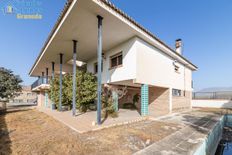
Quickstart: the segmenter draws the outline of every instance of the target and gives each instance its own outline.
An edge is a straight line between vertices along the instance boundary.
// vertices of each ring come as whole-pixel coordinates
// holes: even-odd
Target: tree
[[[18,91],[19,93],[22,89],[22,86],[19,84],[23,82],[21,78],[17,75],[15,75],[14,76],[13,71],[6,69],[2,67],[0,67],[0,100],[8,102],[10,99],[14,98],[17,94]]]

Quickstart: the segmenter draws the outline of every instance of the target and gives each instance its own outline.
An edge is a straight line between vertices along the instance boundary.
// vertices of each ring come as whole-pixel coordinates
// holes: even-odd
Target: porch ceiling
[[[72,55],[73,49],[72,40],[78,40],[77,49],[77,60],[83,61],[85,62],[90,59],[97,56],[97,15],[100,15],[104,18],[103,23],[103,51],[107,51],[117,45],[135,36],[137,36],[142,39],[155,46],[170,56],[174,59],[188,66],[193,70],[198,69],[193,64],[170,48],[151,34],[136,24],[132,22],[126,17],[122,15],[124,13],[117,13],[121,11],[119,11],[112,6],[108,6],[102,2],[104,0],[73,0],[67,11],[63,14],[62,18],[51,37],[50,36],[48,42],[36,61],[32,68],[30,72],[30,76],[39,76],[47,67],[51,72],[51,62],[53,61],[56,63],[55,70],[59,70],[59,53],[64,53],[64,64],[66,64],[69,71],[70,71],[71,65],[66,63],[72,59]]]
[[[100,15],[104,18],[103,23],[103,51],[106,51],[126,40],[127,40],[136,35],[135,30],[131,29],[128,25],[121,21],[113,15],[91,0],[78,0],[72,5],[60,25],[55,32],[53,36],[50,40],[42,54],[38,60],[35,64],[30,73],[31,76],[39,76],[43,72],[47,66],[51,71],[51,62],[53,61],[57,64],[59,63],[59,53],[64,53],[64,64],[65,64],[72,59],[73,45],[71,40],[78,40],[77,49],[77,59],[85,62],[93,57],[97,56],[97,15]],[[59,65],[56,65],[54,70],[59,70]]]

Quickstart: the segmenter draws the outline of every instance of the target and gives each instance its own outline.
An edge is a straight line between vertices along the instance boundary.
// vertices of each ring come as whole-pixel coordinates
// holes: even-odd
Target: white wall
[[[192,91],[192,72],[190,69],[179,63],[178,64],[179,68],[179,72],[177,73],[173,64],[174,59],[168,56],[154,47],[140,39],[136,37],[129,40],[106,52],[104,52],[106,59],[103,59],[103,68],[102,77],[103,83],[117,82],[120,81],[129,80],[133,79],[137,83],[147,84],[157,86],[169,88],[174,88],[183,90]],[[123,53],[123,66],[115,69],[110,69],[110,56],[117,54],[122,51]],[[97,57],[87,62],[87,71],[94,73],[94,65],[97,61]]]
[[[232,102],[229,100],[192,100],[192,107],[199,107],[208,108],[206,107],[211,108],[232,108]]]
[[[138,38],[136,39],[137,55],[137,67],[136,82],[141,83],[149,84],[157,86],[171,88],[169,87],[183,90],[192,91],[191,82],[192,84],[192,72],[190,69],[179,63],[177,63],[180,68],[178,74],[175,70],[175,68],[173,64],[174,60],[174,59],[164,54],[156,48]]]
[[[134,46],[136,40],[134,37],[126,42],[121,44],[114,48],[106,52],[104,52],[105,54],[106,59],[103,59],[103,66],[102,79],[102,83],[107,83],[121,81],[135,79],[136,77],[136,46]],[[123,52],[123,66],[115,69],[110,69],[110,57],[120,52]],[[95,58],[87,62],[87,70],[90,72],[94,73],[94,63],[98,62],[97,61],[97,58]]]

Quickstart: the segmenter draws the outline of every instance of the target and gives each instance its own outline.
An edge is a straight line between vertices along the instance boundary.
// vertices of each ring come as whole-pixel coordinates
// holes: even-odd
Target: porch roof
[[[103,24],[103,51],[106,51],[123,42],[135,36],[139,37],[152,45],[158,48],[165,53],[182,63],[188,66],[191,70],[195,70],[198,68],[182,56],[177,53],[172,49],[156,37],[151,33],[145,29],[124,13],[118,9],[111,3],[107,0],[68,0],[68,1],[57,22],[49,36],[45,44],[30,71],[30,76],[39,76],[45,68],[51,68],[51,62],[53,61],[57,64],[59,63],[59,53],[64,53],[64,62],[65,64],[72,59],[72,54],[73,50],[72,44],[72,40],[78,40],[77,51],[77,59],[84,62],[96,56],[97,54],[97,20],[96,16],[100,15],[104,17]],[[55,70],[58,70],[58,65],[55,65]]]

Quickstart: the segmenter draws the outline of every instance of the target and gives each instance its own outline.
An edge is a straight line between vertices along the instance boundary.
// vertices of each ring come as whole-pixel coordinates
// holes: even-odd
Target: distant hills
[[[226,91],[232,91],[232,87],[208,87],[210,88],[205,88],[201,90],[197,91],[198,92],[213,92]]]

